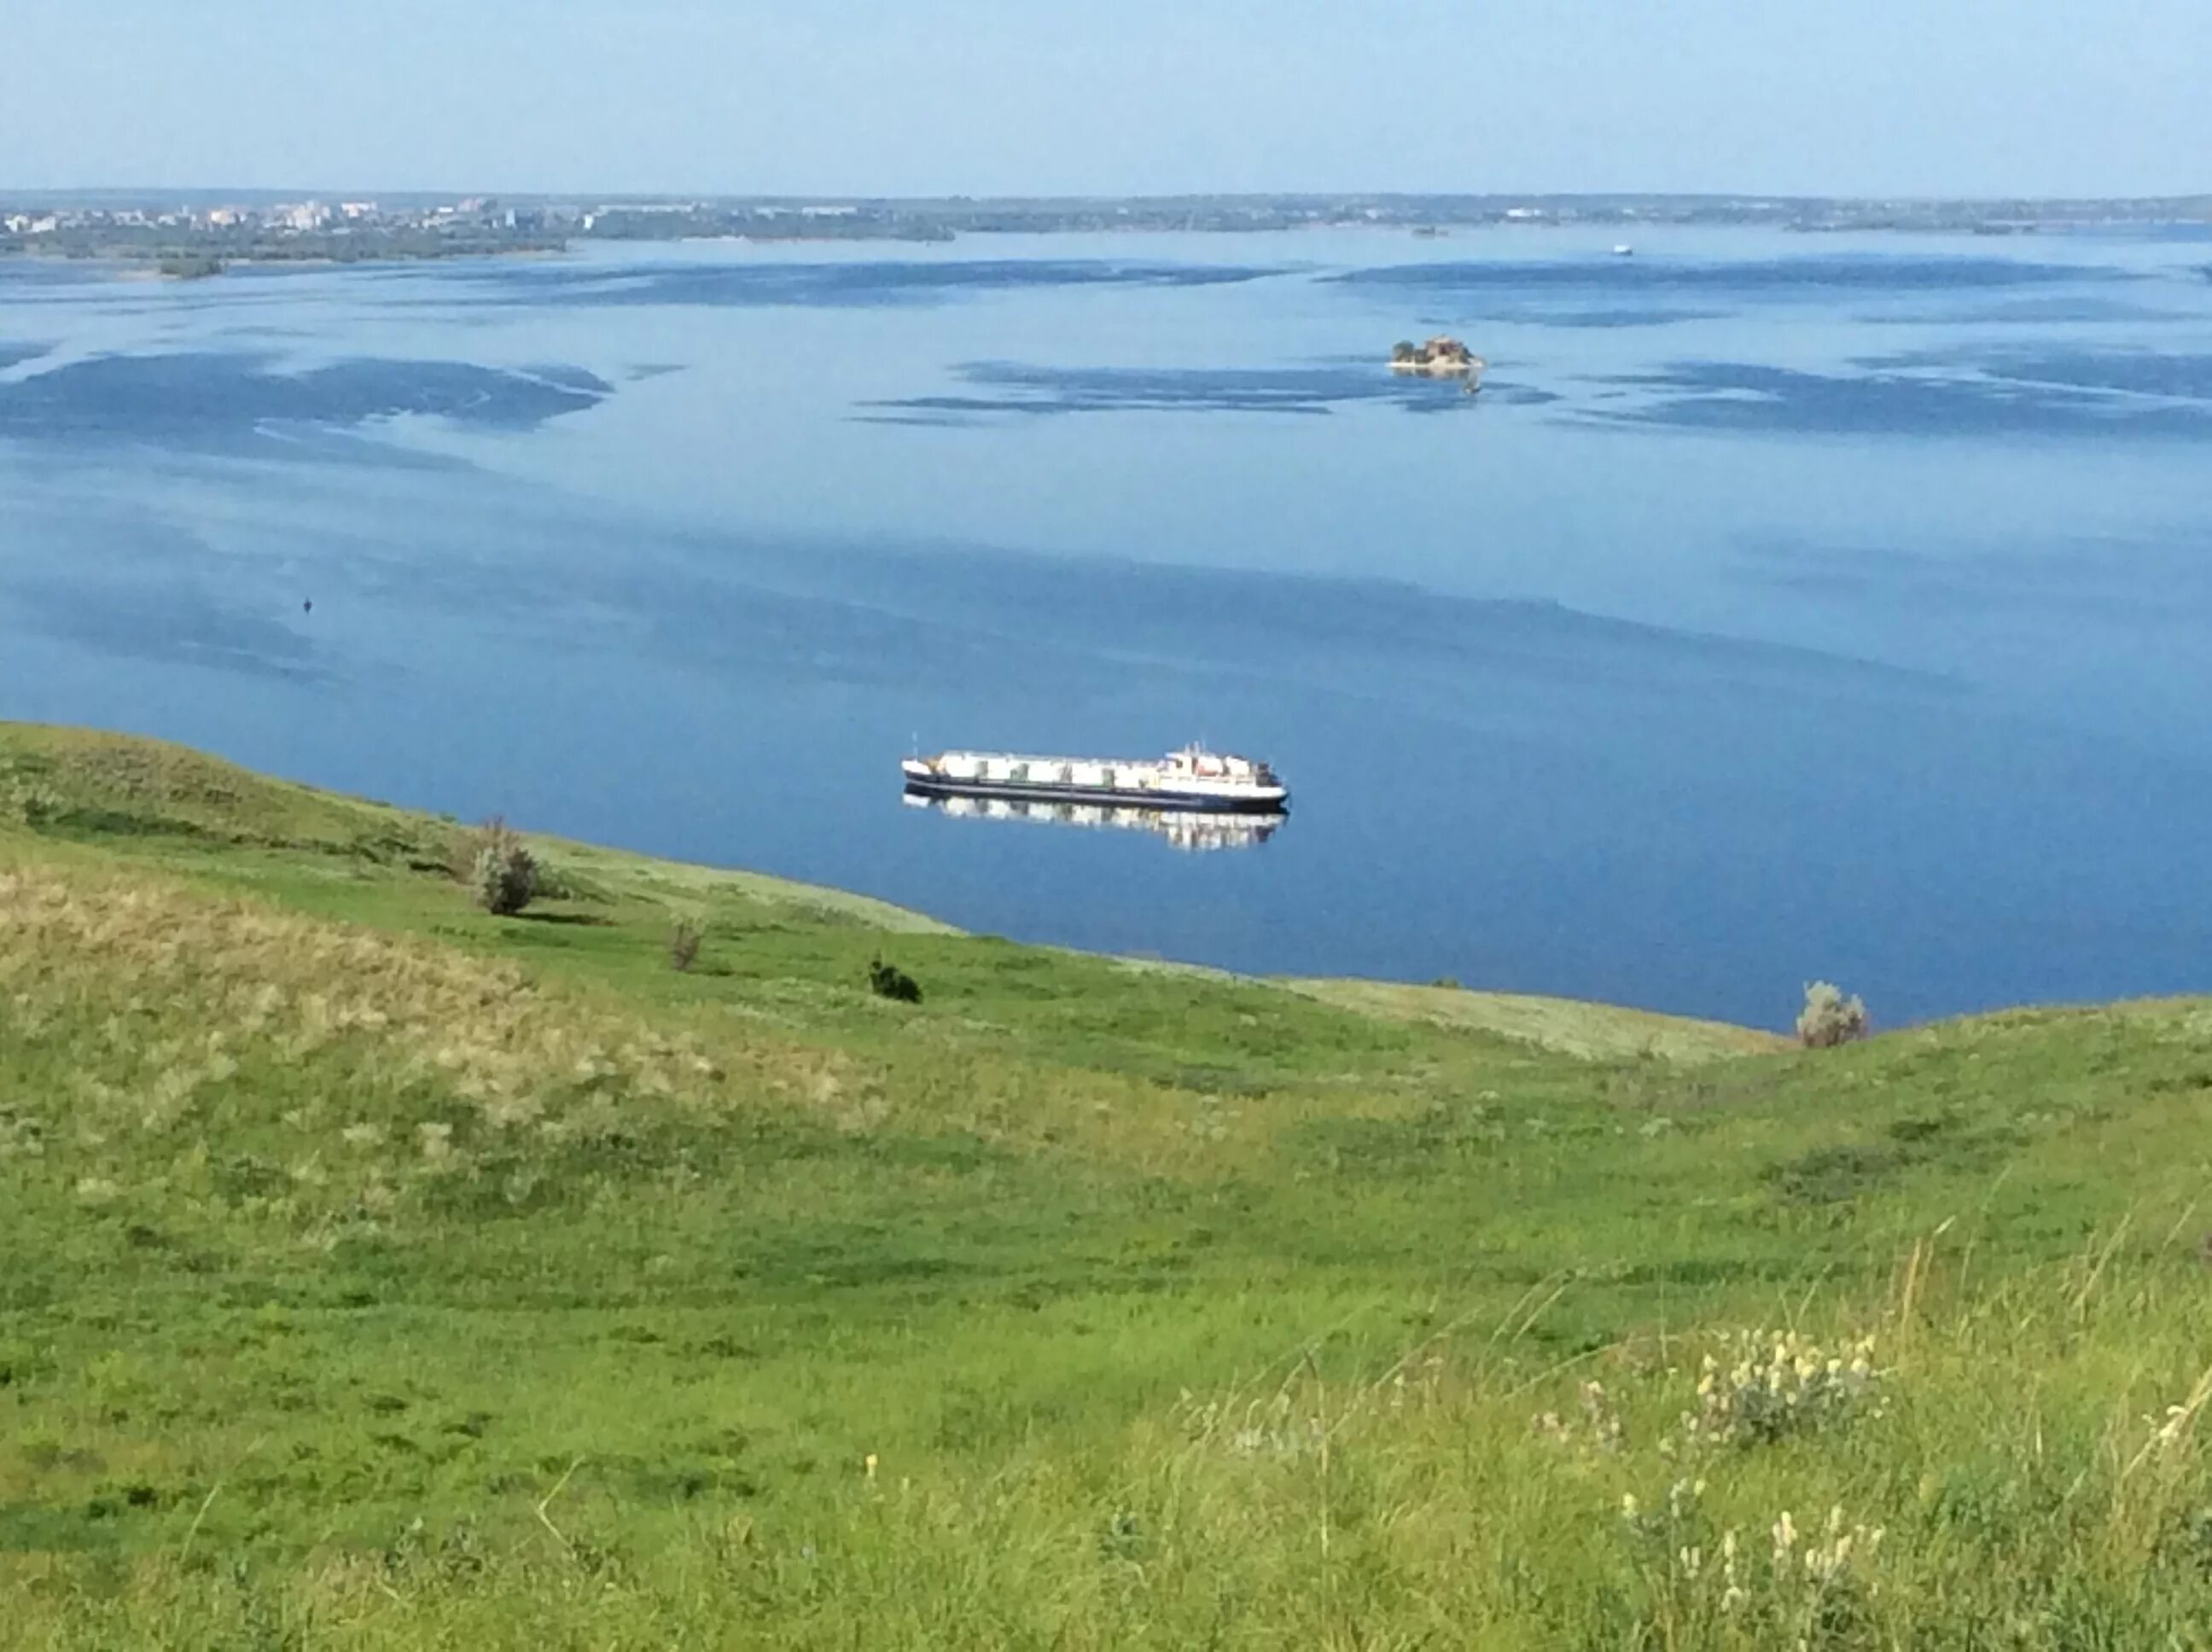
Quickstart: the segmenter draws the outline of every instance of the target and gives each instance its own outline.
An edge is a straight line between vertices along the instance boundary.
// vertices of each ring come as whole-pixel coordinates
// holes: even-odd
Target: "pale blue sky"
[[[125,185],[684,192],[1014,193],[1284,190],[1669,191],[1868,193],[2172,193],[2212,190],[2212,0],[0,0],[0,189]]]

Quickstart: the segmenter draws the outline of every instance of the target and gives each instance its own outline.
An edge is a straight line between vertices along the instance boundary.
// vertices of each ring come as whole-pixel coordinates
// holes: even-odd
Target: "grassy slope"
[[[1643,1011],[1528,995],[1464,991],[1455,987],[1332,979],[1290,981],[1286,985],[1320,1001],[1368,1015],[1418,1021],[1470,1031],[1493,1034],[1564,1054],[1588,1058],[1653,1055],[1683,1064],[1780,1050],[1786,1046],[1781,1037],[1746,1029]]]
[[[2212,1006],[2197,1001],[1988,1017],[1808,1057],[1745,1033],[1582,1006],[1352,982],[1271,985],[1010,945],[825,891],[549,844],[569,896],[515,920],[472,913],[447,878],[453,828],[111,737],[0,727],[0,1594],[34,1645],[1493,1644],[2202,1644],[2212,1614],[2212,1492],[2187,1406],[2212,1343],[2212,1291],[2196,1252],[2212,1147]],[[1821,1429],[1703,1449],[1675,1436],[1715,1334],[1789,1322],[1826,1340],[1877,1332],[1875,1397],[1838,1400]],[[1821,1579],[1775,1558],[1769,1527],[1785,1508],[1814,1535],[1831,1504],[1887,1532]],[[924,983],[919,1010],[877,1002],[860,983],[880,949]],[[675,975],[663,944],[672,913],[706,923],[704,968]],[[1729,1527],[1742,1534],[1733,1598],[1717,1556]],[[1668,1515],[1667,1487],[1685,1474],[1708,1490]]]

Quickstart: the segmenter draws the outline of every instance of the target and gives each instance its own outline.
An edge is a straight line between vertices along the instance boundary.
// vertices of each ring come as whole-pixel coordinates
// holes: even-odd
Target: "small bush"
[[[919,986],[908,974],[878,957],[872,960],[869,967],[869,981],[871,988],[876,995],[896,1001],[918,1005],[923,998]]]
[[[0,771],[0,820],[9,820],[36,830],[59,818],[66,812],[66,805],[62,797],[33,777],[13,775]]]
[[[673,926],[668,937],[668,951],[671,966],[678,972],[689,972],[696,963],[702,942],[702,935],[699,926],[687,920],[678,920]]]
[[[1808,986],[1804,1006],[1796,1022],[1796,1032],[1801,1043],[1807,1048],[1832,1048],[1868,1036],[1869,1027],[1869,1015],[1862,1000],[1856,994],[1847,997],[1833,984],[1820,981]]]
[[[488,821],[477,837],[468,881],[477,906],[495,915],[512,915],[523,910],[538,894],[538,866],[520,835],[497,817]]]
[[[580,891],[577,885],[562,867],[541,858],[534,860],[533,899],[551,901],[572,901],[579,898]]]

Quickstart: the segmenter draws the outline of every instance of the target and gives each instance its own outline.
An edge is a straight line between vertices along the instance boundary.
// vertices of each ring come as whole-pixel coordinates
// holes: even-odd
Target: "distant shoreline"
[[[112,251],[64,252],[0,246],[0,264],[33,264],[76,266],[103,271],[117,280],[139,282],[191,282],[234,272],[288,270],[321,270],[471,259],[558,258],[574,250],[565,246],[468,248],[437,252],[398,251],[354,257],[273,255],[265,252],[220,255],[197,252],[156,255]],[[187,269],[165,267],[186,261],[204,261],[208,267]]]
[[[663,234],[586,235],[507,246],[364,245],[344,252],[294,252],[276,244],[230,252],[214,246],[149,249],[97,243],[58,246],[27,245],[22,237],[0,236],[0,264],[32,264],[107,268],[119,279],[191,281],[240,270],[337,268],[479,259],[554,258],[594,247],[712,243],[788,246],[942,245],[1018,235],[1292,234],[1358,231],[1434,240],[1453,231],[1492,229],[1530,232],[1617,229],[1631,222],[1642,230],[1757,228],[1812,236],[1842,234],[2014,238],[2103,230],[2212,229],[2212,207],[2202,215],[2021,222],[1967,221],[1798,222],[1750,221],[1724,216],[1652,220],[1522,218],[1443,222],[1340,219],[1257,223],[1120,223],[1009,225],[927,234],[896,229],[813,234],[799,229],[689,229],[672,224]],[[186,269],[162,267],[186,264],[208,265]]]
[[[2003,237],[2108,229],[2212,229],[2212,196],[1898,199],[1741,195],[1291,194],[1103,197],[630,197],[604,203],[584,197],[392,197],[380,200],[287,200],[261,192],[99,191],[0,197],[0,255],[204,265],[331,264],[556,253],[598,244],[731,240],[777,245],[943,243],[976,236],[1130,233],[1243,234],[1364,228],[1437,238],[1450,231],[1499,228],[1600,230],[1617,239],[1668,228],[1743,228],[1808,234],[1947,234]],[[192,266],[178,275],[216,273]]]

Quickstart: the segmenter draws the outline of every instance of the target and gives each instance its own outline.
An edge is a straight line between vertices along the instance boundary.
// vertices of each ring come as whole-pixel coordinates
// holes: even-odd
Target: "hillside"
[[[2212,1615],[2212,1485],[2197,1420],[2211,1394],[2212,1001],[2009,1013],[1803,1054],[1748,1032],[1590,1006],[1368,983],[1255,981],[1010,944],[836,892],[540,841],[559,895],[507,920],[475,912],[452,876],[457,825],[258,777],[196,754],[120,738],[0,725],[0,1603],[28,1646],[2204,1646]],[[880,954],[921,982],[918,1006],[872,997],[866,967]],[[672,969],[666,935],[679,916],[705,932],[698,968]]]

